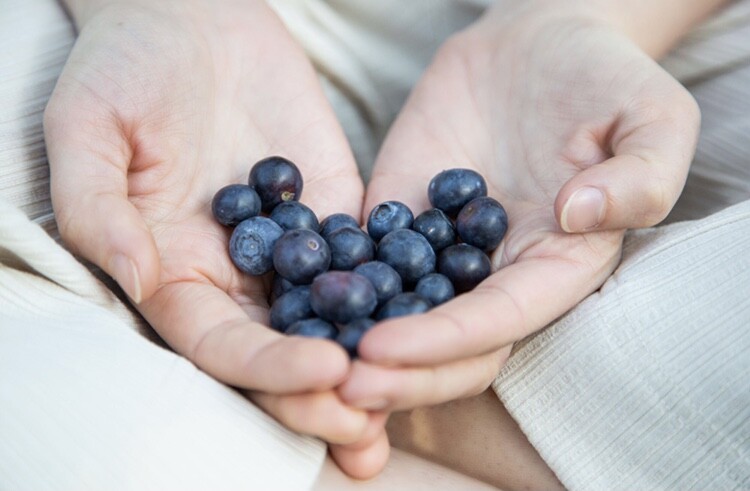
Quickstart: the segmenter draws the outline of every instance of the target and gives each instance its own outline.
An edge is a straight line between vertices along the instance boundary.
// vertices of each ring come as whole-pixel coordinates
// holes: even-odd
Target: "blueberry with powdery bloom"
[[[452,283],[448,277],[439,273],[432,273],[421,278],[416,285],[414,292],[431,302],[434,307],[446,302],[455,297],[455,290]]]
[[[432,247],[424,236],[410,229],[399,229],[391,232],[381,239],[378,248],[377,256],[378,260],[389,264],[401,277],[406,286],[413,285],[423,276],[435,271],[436,255]]]
[[[375,320],[368,318],[361,318],[353,321],[343,326],[334,340],[345,349],[351,358],[356,358],[358,355],[358,347],[362,337],[369,330],[375,325]]]
[[[319,318],[311,318],[298,321],[289,326],[285,333],[288,335],[296,335],[301,336],[327,339],[332,340],[336,340],[339,334],[339,330],[331,323]]]
[[[317,233],[319,230],[319,222],[314,212],[307,206],[297,201],[288,201],[277,204],[274,208],[269,217],[281,226],[285,231],[299,229],[306,229],[311,230]]]
[[[439,254],[437,268],[438,272],[448,277],[453,285],[457,293],[462,293],[473,289],[482,281],[490,275],[491,271],[491,264],[489,258],[485,252],[473,246],[466,244],[456,244],[445,249]]]
[[[350,228],[360,228],[357,220],[350,215],[343,213],[335,213],[325,218],[320,224],[320,230],[319,232],[322,237],[327,240],[329,235],[340,228],[352,227]]]
[[[311,288],[311,305],[315,313],[322,318],[336,324],[346,324],[356,319],[370,317],[377,304],[377,297],[374,287],[367,278],[350,271],[329,271],[318,276],[314,279]]]
[[[297,286],[291,282],[277,273],[275,273],[271,284],[270,301],[272,304],[277,299],[287,292]]]
[[[412,225],[412,229],[420,233],[425,237],[436,252],[438,252],[446,247],[453,245],[456,241],[456,233],[454,225],[448,216],[441,210],[437,208],[433,208],[422,213],[416,217]]]
[[[327,241],[331,251],[331,262],[330,269],[335,270],[351,270],[359,265],[373,260],[375,256],[376,246],[370,236],[358,228],[345,227],[336,230],[327,236]]]
[[[384,320],[392,318],[421,314],[429,311],[432,307],[430,301],[413,292],[406,292],[395,296],[384,305],[378,312],[376,316],[376,320]]]
[[[394,230],[410,228],[414,219],[413,214],[409,208],[403,203],[396,201],[387,201],[374,207],[369,215],[367,223],[367,230],[369,234],[376,242],[381,240],[385,235]]]
[[[498,246],[504,237],[508,228],[508,219],[506,211],[500,203],[491,197],[481,197],[473,200],[463,207],[456,220],[456,227],[460,237],[466,243],[486,251],[492,251]]]
[[[252,187],[242,184],[233,184],[221,188],[214,196],[211,203],[212,213],[216,220],[220,223],[227,226],[235,226],[244,220],[259,215],[261,208],[261,200],[257,193]]]
[[[478,173],[470,169],[459,169],[445,170],[433,177],[428,186],[428,198],[433,207],[440,209],[450,216],[454,218],[466,204],[473,199],[487,195],[487,186],[483,177]]]
[[[282,157],[273,156],[261,160],[254,165],[249,176],[248,184],[255,188],[261,200],[263,212],[270,213],[279,202],[296,201],[300,199],[303,187],[303,181],[300,171],[294,163]]]
[[[292,289],[277,299],[270,308],[270,319],[271,327],[279,331],[284,332],[294,323],[300,320],[311,318],[315,316],[310,303],[311,291],[310,286],[300,286]]]
[[[307,229],[298,229],[285,232],[276,242],[273,253],[273,266],[278,274],[295,284],[309,284],[317,275],[326,271],[329,267],[331,260],[331,254],[329,246],[319,234]]]
[[[366,277],[373,285],[375,289],[379,306],[381,306],[397,294],[402,293],[403,288],[401,276],[389,265],[380,261],[371,261],[355,267],[353,271]]]
[[[275,244],[284,232],[279,225],[268,218],[257,216],[245,220],[239,223],[230,237],[229,248],[230,258],[237,268],[248,274],[257,276],[270,272],[273,268],[273,252]]]

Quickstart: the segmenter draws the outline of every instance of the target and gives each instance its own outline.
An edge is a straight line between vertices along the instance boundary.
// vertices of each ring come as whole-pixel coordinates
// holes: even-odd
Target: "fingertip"
[[[380,473],[385,467],[388,461],[390,454],[390,447],[387,435],[384,428],[369,445],[362,447],[354,447],[331,445],[330,450],[331,456],[337,464],[346,474],[355,479],[362,480],[371,479]]]
[[[565,200],[558,215],[559,224],[563,230],[569,233],[578,233],[593,230],[599,227],[603,222],[606,215],[607,207],[607,199],[605,193],[597,187],[586,185],[578,188]]]

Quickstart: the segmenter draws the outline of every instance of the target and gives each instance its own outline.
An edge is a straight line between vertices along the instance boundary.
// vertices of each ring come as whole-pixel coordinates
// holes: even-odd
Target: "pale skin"
[[[324,438],[341,470],[359,479],[374,476],[385,466],[390,448],[384,426],[389,412],[436,404],[484,392],[516,341],[548,324],[597,288],[616,266],[625,229],[655,225],[665,217],[681,192],[697,138],[700,114],[690,95],[652,60],[667,51],[688,29],[722,3],[718,0],[645,2],[566,2],[563,10],[556,1],[513,2],[502,0],[475,24],[446,42],[413,92],[382,146],[366,195],[346,139],[319,86],[312,66],[276,16],[262,1],[222,1],[220,9],[209,1],[67,0],[81,34],[47,108],[45,126],[52,176],[53,201],[62,237],[72,249],[110,273],[168,344],[218,380],[245,389],[253,400],[290,429]],[[502,202],[510,215],[510,232],[492,260],[497,271],[476,290],[422,316],[383,323],[364,338],[361,360],[351,365],[342,349],[325,341],[281,337],[263,325],[267,323],[266,282],[241,276],[226,256],[227,231],[212,221],[207,205],[215,191],[226,183],[243,181],[252,162],[270,154],[283,154],[298,163],[306,179],[302,200],[322,216],[341,211],[359,216],[386,199],[400,199],[418,212],[428,207],[424,191],[430,178],[445,167],[474,167],[487,178],[490,194]]]

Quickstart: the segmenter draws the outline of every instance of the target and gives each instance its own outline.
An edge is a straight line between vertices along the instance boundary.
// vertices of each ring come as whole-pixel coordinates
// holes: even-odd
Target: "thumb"
[[[562,229],[572,233],[589,231],[649,227],[661,222],[669,213],[682,192],[696,145],[699,122],[698,109],[694,104],[683,104],[681,110],[648,124],[642,124],[633,130],[621,124],[614,136],[611,146],[614,156],[601,163],[591,165],[566,182],[557,195],[555,203],[555,214]],[[617,133],[623,133],[624,137],[618,141]]]
[[[46,110],[44,125],[51,176],[51,192],[53,207],[61,237],[72,251],[94,263],[115,279],[132,301],[137,304],[149,297],[155,292],[159,278],[159,257],[154,240],[143,218],[128,198],[128,168],[132,154],[119,124],[99,119],[96,125],[76,121],[67,108],[60,108],[53,99]]]

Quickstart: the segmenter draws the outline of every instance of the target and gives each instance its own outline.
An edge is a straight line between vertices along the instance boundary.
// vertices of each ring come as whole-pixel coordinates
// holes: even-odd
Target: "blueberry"
[[[286,334],[335,340],[339,334],[338,329],[332,324],[320,318],[311,318],[309,319],[299,320],[288,327]]]
[[[291,282],[277,273],[273,277],[271,285],[270,302],[273,303],[277,299],[290,290],[296,286]]]
[[[385,263],[380,261],[372,261],[360,265],[354,268],[354,272],[366,277],[373,285],[375,289],[379,306],[381,306],[386,302],[396,295],[402,292],[402,281],[400,276],[392,267]]]
[[[377,297],[374,287],[366,277],[349,271],[329,271],[318,276],[314,279],[311,289],[311,304],[314,311],[317,315],[324,319],[337,324],[345,324],[353,320],[370,316],[377,304]]]
[[[232,184],[222,188],[214,195],[211,205],[213,215],[218,222],[224,225],[231,226],[236,226],[243,220],[259,215],[261,208],[261,202],[260,198],[254,189],[248,185],[240,184]]]
[[[360,228],[357,220],[350,215],[343,213],[337,213],[329,216],[322,221],[320,225],[320,235],[327,240],[328,236],[335,231],[341,228],[349,227],[354,228]]]
[[[439,305],[451,299],[455,296],[455,291],[450,279],[442,274],[436,273],[432,273],[421,278],[416,285],[414,292],[431,302],[435,306]]]
[[[331,261],[331,252],[325,240],[318,233],[305,229],[298,229],[285,232],[277,241],[273,251],[273,265],[278,274],[296,284],[308,284],[319,274],[327,270]]]
[[[437,208],[433,208],[424,212],[417,216],[412,225],[412,229],[418,232],[424,236],[436,252],[438,252],[446,247],[453,245],[456,241],[456,233],[452,222],[448,216],[441,210]]]
[[[439,254],[438,263],[438,272],[448,277],[453,285],[457,293],[462,293],[472,289],[491,274],[491,266],[489,258],[485,252],[473,246],[466,244],[458,244],[445,249]]]
[[[262,211],[270,213],[277,204],[287,201],[298,201],[301,196],[303,185],[301,173],[295,164],[285,158],[277,156],[272,156],[259,161],[252,168],[249,177],[249,185],[255,188],[262,202]]]
[[[449,169],[437,174],[430,182],[428,188],[428,198],[433,207],[440,209],[450,216],[454,217],[468,202],[475,198],[487,195],[487,189],[486,182],[480,174],[470,169]]]
[[[403,203],[396,201],[387,201],[374,207],[369,216],[367,223],[367,229],[369,234],[375,241],[379,241],[388,233],[394,230],[401,229],[407,229],[411,227],[414,218],[410,209]]]
[[[268,218],[257,216],[245,220],[239,223],[232,233],[229,244],[229,251],[232,261],[241,271],[253,275],[261,275],[273,270],[273,253],[274,245],[284,232],[279,225]]]
[[[358,354],[358,346],[361,339],[365,333],[375,325],[375,320],[368,318],[363,318],[352,321],[341,328],[335,341],[345,349],[349,354],[351,358],[356,358]]]
[[[508,218],[505,210],[501,204],[491,197],[480,197],[471,201],[462,209],[457,218],[456,225],[459,235],[464,242],[486,251],[494,250],[501,242],[508,228]]]
[[[297,201],[286,201],[278,204],[269,215],[269,218],[273,220],[281,226],[284,230],[305,229],[311,230],[315,232],[319,232],[319,222],[314,212],[307,206]]]
[[[408,292],[397,295],[387,302],[378,312],[376,317],[379,321],[395,317],[414,315],[426,312],[432,308],[430,301],[413,292]]]
[[[359,265],[374,260],[376,248],[374,241],[364,232],[359,228],[344,227],[336,230],[328,235],[327,239],[331,252],[331,264],[330,268],[334,270],[351,270]]]
[[[309,286],[294,287],[275,301],[270,310],[270,319],[271,327],[284,333],[288,327],[299,320],[311,318],[315,316],[310,304],[311,290]]]
[[[378,260],[386,263],[393,267],[407,285],[415,283],[423,276],[435,271],[436,255],[426,238],[417,232],[409,229],[399,229],[391,232],[381,239],[378,249],[377,256]]]

